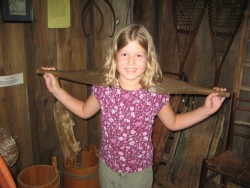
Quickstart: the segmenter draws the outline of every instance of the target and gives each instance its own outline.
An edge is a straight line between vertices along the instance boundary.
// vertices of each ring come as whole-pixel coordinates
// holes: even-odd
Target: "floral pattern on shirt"
[[[152,165],[153,159],[153,147],[151,138],[152,134],[152,127],[155,117],[164,105],[170,101],[170,95],[157,94],[148,92],[142,89],[133,91],[125,90],[121,88],[117,88],[104,86],[94,86],[91,88],[101,107],[102,136],[101,141],[100,156],[107,166],[117,172],[126,173],[138,172]]]

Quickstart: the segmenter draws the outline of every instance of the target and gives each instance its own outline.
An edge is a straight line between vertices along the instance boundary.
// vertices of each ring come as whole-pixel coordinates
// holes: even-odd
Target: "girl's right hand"
[[[53,74],[49,72],[45,72],[45,74],[43,76],[45,80],[46,85],[49,91],[54,94],[57,90],[61,88],[58,80]],[[46,71],[46,70],[50,71],[48,70],[57,70],[53,67],[41,67],[41,69]]]

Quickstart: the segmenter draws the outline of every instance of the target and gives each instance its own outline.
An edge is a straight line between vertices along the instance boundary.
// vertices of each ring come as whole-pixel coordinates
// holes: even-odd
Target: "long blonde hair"
[[[140,82],[142,88],[147,89],[153,86],[155,82],[162,79],[162,73],[160,67],[158,63],[158,59],[154,43],[152,37],[145,27],[141,25],[137,24],[132,24],[125,27],[118,31],[114,37],[113,44],[109,50],[105,60],[104,69],[104,84],[111,86],[119,86],[119,82],[118,78],[119,74],[117,71],[115,59],[118,51],[127,45],[130,41],[137,41],[142,48],[146,51],[148,56],[147,65],[144,75]]]

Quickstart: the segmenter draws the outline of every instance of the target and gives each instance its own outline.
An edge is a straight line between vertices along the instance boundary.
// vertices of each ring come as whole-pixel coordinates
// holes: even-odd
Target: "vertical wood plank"
[[[5,92],[6,108],[6,112],[8,120],[7,123],[11,130],[12,134],[15,138],[20,151],[24,151],[20,155],[18,166],[21,168],[32,163],[33,162],[32,149],[31,145],[27,145],[27,143],[31,143],[31,133],[29,121],[29,114],[27,92],[27,77],[25,67],[26,69],[26,60],[24,36],[24,24],[5,24],[1,33],[5,36],[2,44],[3,52],[3,75],[10,75],[18,73],[23,73],[24,80],[23,84],[2,88]],[[15,55],[12,54],[14,51]],[[20,32],[15,32],[18,30]]]

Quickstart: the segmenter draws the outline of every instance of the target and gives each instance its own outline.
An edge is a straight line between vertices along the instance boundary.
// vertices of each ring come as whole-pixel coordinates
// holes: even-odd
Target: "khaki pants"
[[[105,163],[101,160],[100,159],[99,166],[99,176],[100,184],[101,188],[152,188],[153,178],[153,172],[152,167],[150,167],[142,171],[134,173],[119,173],[114,171],[105,165]]]

